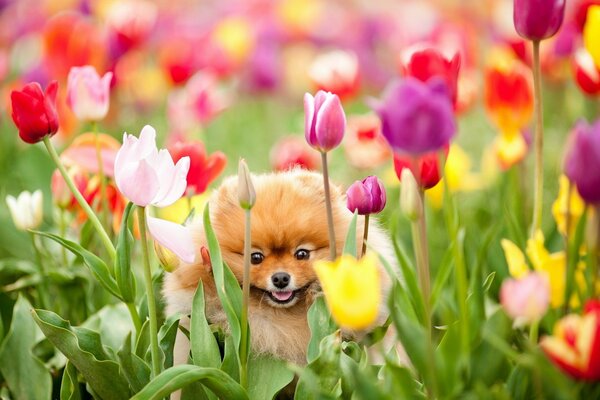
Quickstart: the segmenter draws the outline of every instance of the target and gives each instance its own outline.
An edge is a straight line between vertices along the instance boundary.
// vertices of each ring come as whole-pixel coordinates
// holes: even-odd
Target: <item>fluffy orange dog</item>
[[[251,332],[251,347],[254,353],[266,353],[300,364],[306,364],[306,351],[310,336],[306,313],[320,289],[312,264],[315,260],[328,259],[328,231],[325,207],[322,175],[301,170],[293,170],[288,172],[253,176],[257,200],[252,210],[251,298],[249,308],[249,321]],[[241,283],[243,272],[244,214],[238,203],[236,178],[228,178],[210,199],[211,222],[219,241],[224,260]],[[193,295],[200,279],[204,286],[208,322],[219,324],[226,329],[226,318],[217,296],[210,267],[201,262],[196,264],[182,264],[171,274],[167,276],[164,286],[164,295],[167,301],[167,313],[190,314]],[[337,251],[341,255],[344,239],[353,214],[346,208],[344,195],[338,187],[332,186],[332,199]],[[390,239],[374,224],[370,226],[369,246],[392,261]],[[189,344],[185,335],[179,334],[176,347],[176,363],[187,363]],[[206,244],[203,227],[199,223],[193,227],[198,250]],[[359,218],[357,244],[362,244],[362,218]],[[382,270],[383,289],[386,294],[390,282]],[[384,321],[387,314],[382,308],[380,322]],[[189,324],[189,319],[185,318],[181,324]]]

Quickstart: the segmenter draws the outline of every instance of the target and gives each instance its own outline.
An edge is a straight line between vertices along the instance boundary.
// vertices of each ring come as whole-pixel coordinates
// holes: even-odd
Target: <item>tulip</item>
[[[376,114],[371,114],[349,116],[343,145],[345,152],[346,158],[353,167],[360,169],[373,169],[388,161],[391,155],[391,151],[381,131],[381,122]]]
[[[256,195],[248,167],[245,161],[243,159],[239,161],[238,176],[238,197],[240,205],[243,209],[247,210],[251,209],[254,205],[256,201]]]
[[[386,202],[386,193],[382,182],[376,176],[370,176],[360,181],[356,181],[347,189],[347,208],[352,212],[357,211],[359,215],[375,214],[380,212],[384,209]]]
[[[15,225],[19,230],[26,231],[31,229],[35,229],[41,225],[43,216],[43,199],[41,190],[37,190],[32,193],[25,191],[21,192],[17,198],[9,195],[5,198],[12,218]]]
[[[547,311],[550,301],[550,290],[548,281],[546,276],[536,272],[528,273],[524,278],[518,279],[506,279],[502,284],[500,291],[500,302],[508,315],[513,319],[528,324],[540,320]]]
[[[595,63],[596,67],[600,70],[600,5],[594,5],[588,8],[587,17],[584,29],[583,36],[585,47],[590,54]]]
[[[54,135],[58,130],[59,125],[58,116],[56,108],[56,98],[58,86],[57,82],[53,81],[47,87],[44,94],[39,83],[35,82],[27,84],[21,91],[14,90],[11,92],[12,114],[12,118],[19,131],[20,138],[27,143],[33,144],[42,141],[45,137]]]
[[[378,317],[379,309],[382,299],[380,277],[376,257],[369,253],[359,260],[345,254],[333,262],[319,260],[314,263],[313,267],[320,281],[327,304],[336,323],[343,328],[358,330],[364,329],[373,325]]]
[[[441,78],[434,78],[425,83],[410,77],[403,80],[393,82],[384,92],[383,99],[375,108],[382,122],[382,133],[394,151],[398,153],[407,153],[418,155],[438,150],[448,145],[456,132],[456,122],[446,86]]]
[[[331,150],[336,147],[341,143],[345,131],[346,121],[345,114],[338,96],[334,94],[322,91],[318,91],[315,97],[306,92],[304,99],[305,123],[305,138],[309,145],[323,153]]]
[[[308,72],[309,77],[318,90],[334,93],[342,99],[346,99],[352,96],[358,91],[359,85],[359,69],[358,58],[354,53],[338,50],[318,56],[311,65]]]
[[[583,32],[587,18],[590,7],[594,5],[600,5],[600,0],[579,0],[574,6],[575,10],[573,11],[575,24],[579,32]]]
[[[576,83],[583,92],[589,95],[596,95],[600,93],[600,70],[596,66],[593,59],[587,50],[583,49],[577,50],[572,60],[574,74]]]
[[[298,137],[294,136],[288,136],[281,139],[275,144],[270,153],[270,157],[272,168],[277,171],[286,171],[298,167],[310,170],[317,170],[319,163],[319,156],[313,151],[312,151],[305,141]]]
[[[102,161],[102,171],[108,177],[114,177],[114,163],[116,155],[120,147],[120,142],[107,134],[97,133],[97,139],[95,134],[91,133],[83,133],[75,138],[71,144],[61,153],[61,160],[66,167],[76,166],[84,171],[95,174],[99,172],[99,164],[97,161],[96,146],[96,139],[100,149],[100,157]]]
[[[565,175],[561,175],[559,182],[559,193],[555,201],[552,206],[552,213],[556,222],[559,232],[565,236],[574,234],[579,220],[583,214],[585,205],[574,186],[569,190],[570,184],[569,180]],[[569,229],[567,233],[567,225]]]
[[[600,202],[600,118],[591,127],[585,120],[578,123],[571,134],[570,141],[565,160],[565,174],[576,186],[580,196],[587,204],[596,204]]]
[[[401,209],[405,216],[411,221],[415,221],[423,215],[423,208],[419,186],[415,178],[410,169],[407,168],[402,170],[401,177],[402,182],[400,196]]]
[[[442,77],[448,89],[451,100],[456,108],[457,102],[457,92],[458,78],[461,61],[459,52],[450,58],[446,57],[435,48],[425,48],[423,49],[416,49],[407,53],[401,67],[403,74],[417,79],[423,82],[426,82],[435,76]]]
[[[109,108],[109,98],[110,86],[112,78],[112,72],[107,72],[101,78],[94,67],[88,65],[81,67],[72,67],[68,75],[67,92],[67,103],[79,120],[86,121],[99,121],[105,117]]]
[[[552,335],[543,337],[539,345],[549,358],[564,372],[577,379],[595,381],[600,380],[600,304],[596,301],[588,301],[583,315],[570,314],[564,317],[556,323]]]
[[[515,0],[513,17],[516,30],[520,36],[533,41],[538,41],[552,37],[557,33],[562,24],[564,18],[565,4],[565,0]]]
[[[142,1],[136,0],[111,3],[106,14],[106,23],[112,34],[112,40],[116,49],[117,54],[122,54],[144,42],[151,32],[156,22],[158,11],[156,4],[149,1]]]
[[[177,141],[174,145],[170,146],[169,151],[171,154],[174,162],[178,162],[182,158],[187,156],[190,160],[190,165],[187,177],[187,193],[192,195],[204,193],[209,185],[219,176],[226,166],[227,160],[225,154],[220,151],[207,155],[204,144],[200,141]]]
[[[441,176],[441,169],[439,165],[440,159],[440,154],[437,152],[430,152],[417,157],[412,157],[398,154],[394,154],[394,167],[397,177],[402,181],[402,173],[404,169],[410,169],[419,186],[425,189],[432,188],[440,182]],[[447,156],[449,147],[446,147],[442,153],[444,161]]]

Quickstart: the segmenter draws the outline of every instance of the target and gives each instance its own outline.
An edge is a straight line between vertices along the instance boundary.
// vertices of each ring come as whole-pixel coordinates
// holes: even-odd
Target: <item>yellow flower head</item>
[[[375,254],[368,253],[358,261],[350,255],[343,255],[334,262],[326,261],[316,261],[313,266],[319,279],[329,308],[334,319],[340,327],[356,330],[365,329],[374,323],[378,315],[382,296],[380,281],[380,274]]]
[[[559,185],[559,194],[552,206],[552,212],[558,227],[558,230],[564,235],[566,235],[567,220],[569,217],[569,234],[572,235],[584,210],[585,204],[579,195],[574,185],[571,185],[570,195],[569,192],[569,180],[565,175],[561,175]]]
[[[184,196],[171,205],[160,209],[155,210],[160,218],[180,224],[185,221],[192,209],[195,209],[195,216],[200,215],[204,207],[210,196],[210,192],[206,192],[199,195],[195,195],[190,198]]]
[[[598,69],[600,66],[600,5],[593,5],[588,8],[586,21],[583,34],[584,43],[585,47],[592,57]]]
[[[213,38],[221,47],[230,58],[237,64],[241,64],[248,56],[251,52],[254,46],[254,34],[251,26],[248,20],[241,17],[230,17],[219,22],[214,29]]]

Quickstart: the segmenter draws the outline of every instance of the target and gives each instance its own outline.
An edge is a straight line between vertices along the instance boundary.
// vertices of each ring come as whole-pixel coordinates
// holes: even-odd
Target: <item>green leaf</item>
[[[79,388],[79,383],[77,377],[77,371],[73,364],[68,361],[63,373],[62,381],[60,391],[60,400],[81,400],[81,394]]]
[[[32,310],[32,316],[45,335],[73,364],[82,375],[87,383],[96,394],[104,399],[111,400],[128,399],[130,391],[126,379],[121,375],[118,363],[110,359],[103,346],[98,333],[85,328],[71,327],[69,323],[53,312],[42,310]]]
[[[382,375],[385,392],[391,394],[397,399],[424,399],[425,397],[419,390],[418,384],[412,375],[409,369],[395,364],[388,361],[382,369]]]
[[[114,349],[119,348],[129,333],[135,330],[126,306],[123,302],[117,304],[107,305],[88,318],[81,326],[81,327],[96,331],[100,334],[103,344]]]
[[[117,240],[115,264],[115,272],[116,282],[124,302],[131,303],[135,303],[136,293],[136,286],[135,277],[131,269],[131,245],[133,238],[128,227],[128,223],[129,217],[134,205],[132,202],[129,202],[124,211],[121,223],[120,232]]]
[[[220,398],[225,399],[237,399],[241,400],[248,399],[248,395],[240,385],[224,372],[215,368],[206,368],[193,365],[178,365],[164,371],[156,377],[141,391],[131,398],[131,400],[158,400],[163,398],[171,393],[188,385],[194,382],[200,382],[214,393]]]
[[[424,322],[425,314],[425,304],[419,285],[418,285],[414,267],[410,263],[406,254],[406,251],[396,237],[394,236],[392,241],[395,252],[398,259],[404,281],[406,284],[408,294],[416,314],[420,321]]]
[[[119,362],[124,375],[134,392],[140,391],[150,381],[151,371],[150,366],[141,358],[132,352],[132,343],[131,332],[125,339],[121,348],[117,353]]]
[[[173,351],[176,337],[181,316],[176,314],[174,314],[167,318],[160,328],[158,333],[159,347],[159,353],[161,353],[161,358],[163,358],[163,365],[165,369],[173,366]]]
[[[190,337],[192,357],[194,365],[202,367],[210,367],[219,368],[221,364],[221,358],[218,344],[207,321],[205,313],[205,304],[203,284],[200,280],[193,301],[191,317],[191,328]]]
[[[13,319],[9,330],[0,348],[0,371],[14,398],[18,400],[39,399],[50,399],[52,392],[52,381],[50,373],[43,364],[31,351],[34,346],[43,336],[30,315],[31,306],[24,296],[19,296],[13,310]]]
[[[83,248],[88,248],[96,232],[94,227],[90,220],[88,220],[90,219],[86,220],[81,229],[80,234],[80,238],[79,242]]]
[[[331,316],[326,304],[323,296],[319,296],[313,303],[309,309],[307,314],[308,322],[311,333],[311,337],[307,351],[307,359],[309,363],[315,360],[319,354],[320,344],[322,339],[336,331],[337,327]]]
[[[343,254],[347,254],[352,256],[358,259],[357,251],[356,228],[358,214],[356,209],[353,216],[353,217],[349,225],[344,245]]]
[[[226,335],[224,342],[224,356],[222,364],[220,369],[227,373],[230,376],[238,382],[240,378],[240,359],[238,350],[231,335]]]
[[[320,344],[318,356],[302,371],[297,385],[294,399],[298,400],[302,400],[330,398],[339,398],[341,388],[339,385],[341,377],[340,365],[341,341],[339,332],[336,332],[323,338]]]
[[[286,367],[286,363],[283,360],[264,355],[252,356],[249,358],[248,371],[248,381],[250,384],[248,390],[248,395],[251,400],[270,400],[293,380],[295,374]]]
[[[75,242],[62,238],[57,235],[45,232],[36,231],[32,231],[33,233],[52,239],[76,255],[82,257],[84,263],[89,269],[102,286],[117,298],[123,300],[116,282],[112,275],[110,270],[104,261]]]
[[[453,255],[454,247],[457,243],[452,242],[446,251],[440,265],[438,270],[432,287],[431,296],[431,303],[434,310],[436,305],[439,297],[446,284],[447,281],[452,271],[452,267],[454,266],[452,255]]]
[[[150,348],[150,344],[149,319],[146,319],[142,326],[142,328],[138,335],[137,340],[135,347],[135,354],[140,358],[144,359],[146,355]]]

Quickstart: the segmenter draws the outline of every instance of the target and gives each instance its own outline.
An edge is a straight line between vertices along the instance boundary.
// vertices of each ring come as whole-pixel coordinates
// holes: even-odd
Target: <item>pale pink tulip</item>
[[[500,301],[507,314],[518,322],[527,324],[540,319],[547,311],[550,301],[550,289],[548,280],[546,276],[533,272],[520,279],[506,279],[503,283],[500,292]]]
[[[105,117],[109,108],[109,97],[110,85],[112,78],[112,72],[105,73],[103,77],[99,76],[94,67],[88,65],[81,67],[72,67],[68,75],[67,94],[67,103],[77,118],[84,121],[99,121]]]

